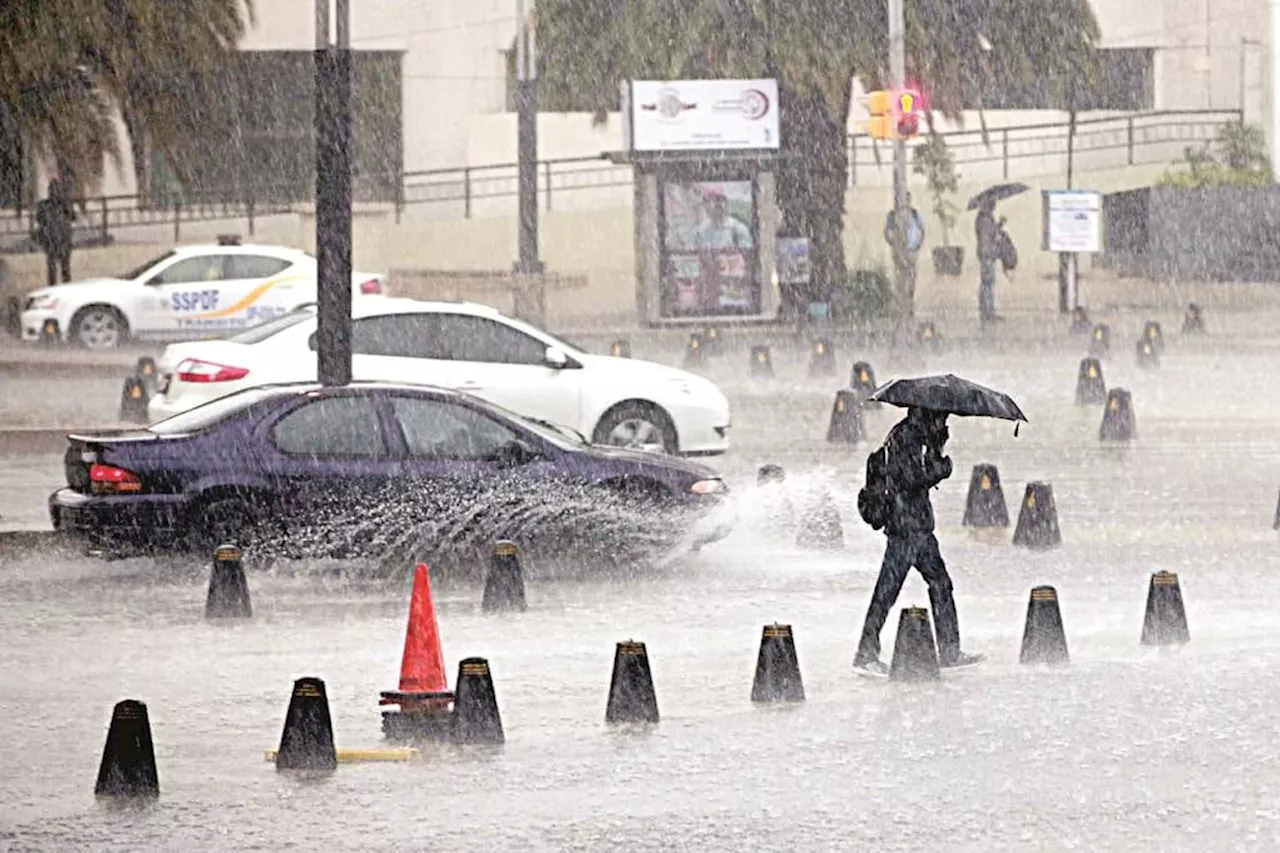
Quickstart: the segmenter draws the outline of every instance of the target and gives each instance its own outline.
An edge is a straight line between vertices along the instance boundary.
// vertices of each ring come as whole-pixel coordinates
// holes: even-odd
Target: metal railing
[[[1239,110],[1217,111],[1159,111],[1078,120],[1071,154],[1075,171],[1176,161],[1182,157],[1186,146],[1213,143],[1224,123],[1241,118]],[[310,200],[291,202],[254,200],[252,190],[240,190],[224,197],[212,192],[158,205],[139,195],[102,196],[77,201],[76,242],[81,245],[110,243],[119,232],[170,227],[173,241],[180,241],[183,223],[222,221],[243,223],[252,236],[257,218],[300,211]],[[1066,170],[1069,124],[1058,122],[943,133],[963,180],[1005,180],[1057,174]],[[518,193],[517,163],[406,172],[396,176],[357,176],[359,181],[379,180],[397,187],[395,200],[372,204],[394,210],[397,222],[407,210],[435,207],[442,215],[470,218],[478,214],[512,213]],[[627,165],[617,165],[599,156],[539,160],[537,178],[540,208],[555,211],[565,195],[633,186],[633,169]],[[891,181],[891,147],[860,134],[847,137],[849,187],[884,185]],[[30,210],[0,212],[0,251],[35,250],[30,238],[35,218]],[[287,190],[269,192],[258,190],[261,196],[278,200]],[[494,200],[511,201],[495,208]]]

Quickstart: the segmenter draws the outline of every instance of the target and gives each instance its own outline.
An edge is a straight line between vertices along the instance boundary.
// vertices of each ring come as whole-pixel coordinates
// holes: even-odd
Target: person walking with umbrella
[[[911,568],[917,568],[927,584],[934,618],[941,667],[967,666],[982,661],[982,656],[962,652],[952,583],[934,533],[935,519],[928,491],[950,476],[954,466],[944,450],[950,434],[946,423],[949,414],[982,415],[1025,421],[1025,417],[1008,396],[950,375],[891,381],[868,398],[908,408],[907,416],[891,429],[883,446],[869,457],[867,484],[857,498],[861,515],[876,529],[883,527],[888,540],[879,574],[866,614],[853,666],[875,674],[885,674],[889,668],[880,660],[880,633]]]

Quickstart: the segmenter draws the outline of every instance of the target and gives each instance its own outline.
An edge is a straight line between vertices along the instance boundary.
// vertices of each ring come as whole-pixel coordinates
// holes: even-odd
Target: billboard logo
[[[680,98],[678,90],[670,88],[659,91],[656,103],[652,104],[641,104],[641,110],[656,112],[660,120],[668,122],[678,121],[685,110],[697,109],[696,103],[686,103]]]
[[[768,96],[763,92],[757,89],[749,89],[744,92],[740,107],[743,116],[749,120],[758,120],[763,118],[769,113],[770,103]]]

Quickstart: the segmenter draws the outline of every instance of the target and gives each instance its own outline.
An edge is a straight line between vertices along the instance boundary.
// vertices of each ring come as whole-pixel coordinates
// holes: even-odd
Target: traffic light
[[[912,89],[892,90],[879,90],[868,93],[866,101],[870,119],[862,125],[864,132],[872,138],[886,140],[913,138],[918,135],[921,100],[918,92]]]

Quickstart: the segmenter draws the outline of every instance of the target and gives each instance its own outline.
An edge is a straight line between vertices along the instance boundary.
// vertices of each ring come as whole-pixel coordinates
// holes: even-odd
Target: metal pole
[[[1059,308],[1061,313],[1070,313],[1076,307],[1076,270],[1074,253],[1059,253]],[[1076,124],[1076,111],[1073,103],[1069,112],[1067,152],[1066,189],[1073,189],[1074,151],[1074,140]]]
[[[319,381],[326,385],[346,385],[352,379],[351,350],[352,246],[350,133],[351,129],[349,0],[336,0],[336,45],[330,45],[329,0],[316,0],[315,101],[315,192],[317,287],[317,368]]]
[[[1280,177],[1280,0],[1270,0],[1270,43],[1269,47],[1270,59],[1270,151],[1272,167],[1276,174]]]
[[[538,249],[537,155],[536,118],[536,59],[532,33],[526,25],[526,0],[517,0],[516,70],[517,74],[516,93],[518,143],[518,204],[519,218],[518,261],[515,267],[515,296],[518,315],[531,322],[542,323],[543,303],[541,282],[536,279],[543,271]]]
[[[914,288],[908,265],[906,240],[908,231],[907,172],[905,141],[895,136],[893,147],[893,176],[895,231],[895,244],[893,252],[895,258],[896,290],[900,300],[900,308],[903,320],[908,321],[914,317]],[[896,92],[905,86],[905,25],[903,0],[889,0],[889,38],[891,87]]]

